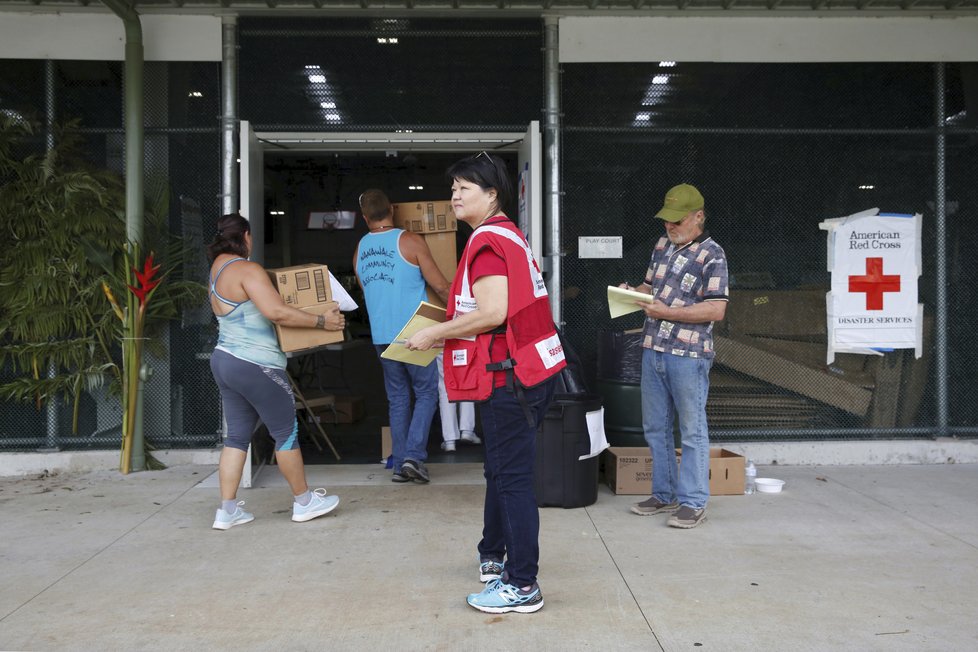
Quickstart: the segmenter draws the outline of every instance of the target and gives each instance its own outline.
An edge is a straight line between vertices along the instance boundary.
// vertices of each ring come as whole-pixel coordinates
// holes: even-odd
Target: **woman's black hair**
[[[218,221],[217,228],[214,238],[207,248],[211,263],[221,254],[230,253],[247,259],[249,254],[244,234],[250,233],[250,222],[238,213],[224,214]]]
[[[447,169],[446,174],[449,180],[461,179],[478,185],[485,191],[496,189],[498,210],[504,210],[511,205],[513,198],[513,185],[505,163],[500,157],[484,152],[457,161]]]

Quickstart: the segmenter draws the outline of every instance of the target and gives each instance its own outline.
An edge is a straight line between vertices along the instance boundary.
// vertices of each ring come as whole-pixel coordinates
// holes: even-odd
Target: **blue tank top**
[[[246,260],[242,258],[235,258],[228,261],[220,268],[210,284],[210,292],[220,301],[232,307],[232,311],[224,315],[216,315],[219,327],[218,343],[215,348],[242,360],[266,367],[285,369],[287,361],[285,354],[280,349],[273,325],[267,318],[263,316],[251,300],[238,303],[224,298],[217,292],[216,283],[221,274],[230,263]]]
[[[399,228],[384,232],[367,234],[359,242],[357,256],[357,274],[362,285],[371,328],[373,344],[388,344],[392,342],[422,301],[426,300],[426,284],[419,266],[407,262],[401,254],[398,246],[399,238],[404,231]]]

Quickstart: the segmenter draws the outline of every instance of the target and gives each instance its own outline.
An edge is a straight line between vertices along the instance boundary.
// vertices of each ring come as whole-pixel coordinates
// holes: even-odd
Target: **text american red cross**
[[[883,259],[876,257],[866,259],[866,275],[849,275],[849,292],[866,292],[866,310],[883,310],[883,293],[888,292],[899,292],[901,285],[900,275],[883,275]]]

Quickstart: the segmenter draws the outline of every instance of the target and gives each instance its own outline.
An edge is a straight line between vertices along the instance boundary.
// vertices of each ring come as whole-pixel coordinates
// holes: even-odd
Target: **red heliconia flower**
[[[160,268],[160,265],[153,266],[153,254],[151,251],[144,263],[144,268],[142,272],[134,267],[132,270],[138,281],[140,287],[128,286],[129,290],[138,298],[140,305],[143,305],[146,301],[148,294],[158,285],[160,281],[153,278]]]
[[[152,287],[159,283],[158,281],[154,282],[153,278],[160,268],[160,265],[153,266],[153,252],[150,252],[144,263],[144,270],[141,272],[135,268],[132,269],[140,283],[144,287]]]

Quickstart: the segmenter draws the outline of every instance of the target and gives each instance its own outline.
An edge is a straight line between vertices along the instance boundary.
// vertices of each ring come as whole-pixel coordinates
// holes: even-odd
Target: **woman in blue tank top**
[[[291,488],[294,497],[292,521],[304,522],[332,511],[339,503],[337,496],[328,496],[325,488],[309,491],[298,441],[293,392],[285,371],[286,357],[279,347],[273,325],[341,330],[345,327],[345,319],[337,309],[323,315],[308,313],[286,305],[261,265],[247,260],[252,246],[249,221],[235,213],[223,216],[218,222],[216,236],[207,249],[212,265],[210,273],[210,304],[219,324],[218,343],[211,357],[211,368],[221,393],[227,429],[225,444],[219,461],[219,480],[222,502],[216,513],[213,528],[223,530],[252,521],[253,515],[243,510],[236,497],[255,424],[260,418],[275,441],[276,462]]]

